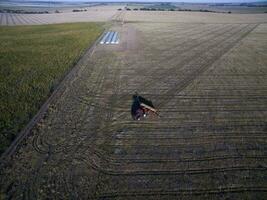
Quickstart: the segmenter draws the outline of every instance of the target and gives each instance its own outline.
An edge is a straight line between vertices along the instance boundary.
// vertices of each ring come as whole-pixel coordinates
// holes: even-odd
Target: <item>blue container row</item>
[[[118,44],[119,42],[118,32],[116,32],[110,31],[106,33],[103,37],[100,42],[100,44]]]

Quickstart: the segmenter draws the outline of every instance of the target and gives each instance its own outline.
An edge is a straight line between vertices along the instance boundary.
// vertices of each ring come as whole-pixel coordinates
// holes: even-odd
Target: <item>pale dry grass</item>
[[[39,14],[18,14],[4,13],[0,13],[0,25],[31,25],[50,24],[61,23],[84,22],[104,22],[109,20],[116,14],[118,6],[96,6],[98,7],[93,7],[85,8],[88,10],[85,12],[73,12],[70,10],[68,10],[62,13]]]
[[[169,22],[192,23],[266,23],[267,21],[267,15],[265,14],[232,14],[214,13],[192,12],[175,12],[157,11],[153,12],[139,11],[134,11],[130,12],[126,12],[125,19],[125,21],[153,22]]]

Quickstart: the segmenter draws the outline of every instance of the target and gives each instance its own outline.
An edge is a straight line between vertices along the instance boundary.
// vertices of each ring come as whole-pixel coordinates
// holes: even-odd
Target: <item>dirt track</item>
[[[223,24],[203,23],[117,23],[111,28],[121,33],[121,46],[97,46],[93,55],[86,54],[75,77],[68,80],[61,94],[49,109],[44,119],[33,129],[31,134],[14,154],[1,165],[1,189],[8,197],[16,199],[45,199],[49,197],[61,199],[193,199],[263,199],[267,196],[266,173],[266,132],[267,128],[266,91],[266,48],[266,39],[267,25],[258,23]],[[130,114],[131,96],[135,91],[152,100],[160,112],[160,118],[151,118],[141,122],[132,121]],[[122,13],[116,17],[121,22]]]

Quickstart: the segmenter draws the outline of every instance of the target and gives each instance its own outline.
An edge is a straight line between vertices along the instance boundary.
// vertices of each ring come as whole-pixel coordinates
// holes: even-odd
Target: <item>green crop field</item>
[[[103,30],[103,25],[98,23],[74,23],[70,24],[44,25],[38,26],[1,27],[0,30],[0,111],[0,155],[7,148],[16,136],[18,132],[22,129],[38,110],[64,76],[78,59],[85,49],[93,43]]]

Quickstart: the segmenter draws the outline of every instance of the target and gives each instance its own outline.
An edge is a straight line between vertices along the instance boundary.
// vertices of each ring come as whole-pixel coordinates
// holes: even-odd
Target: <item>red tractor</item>
[[[139,120],[146,117],[150,114],[154,114],[158,115],[157,111],[151,101],[148,100],[142,97],[137,94],[133,95],[133,103],[131,109],[131,113],[134,120]]]

